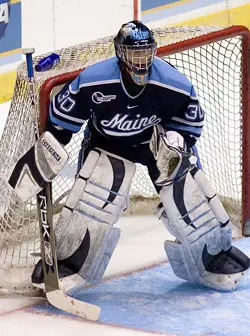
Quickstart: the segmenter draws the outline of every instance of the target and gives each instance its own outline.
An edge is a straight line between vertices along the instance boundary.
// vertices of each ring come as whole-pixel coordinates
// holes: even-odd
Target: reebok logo
[[[133,106],[127,105],[127,109],[132,109],[138,107],[139,107],[139,105],[135,105]]]

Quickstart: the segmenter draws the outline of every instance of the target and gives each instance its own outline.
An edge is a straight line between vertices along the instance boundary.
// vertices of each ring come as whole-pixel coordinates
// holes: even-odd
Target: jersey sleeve
[[[81,89],[80,84],[80,74],[74,81],[70,83],[65,85],[59,93],[54,97],[52,99],[50,103],[49,114],[49,119],[48,123],[58,127],[56,129],[65,129],[73,133],[77,133],[81,128],[84,122],[90,117],[90,113],[88,108],[86,99],[84,99],[84,95]]]
[[[179,113],[172,117],[170,121],[162,125],[166,130],[172,130],[180,133],[185,139],[188,147],[192,147],[201,135],[204,121],[204,111],[200,105],[194,87],[192,86],[190,94],[188,101],[184,105],[184,106],[180,108]]]

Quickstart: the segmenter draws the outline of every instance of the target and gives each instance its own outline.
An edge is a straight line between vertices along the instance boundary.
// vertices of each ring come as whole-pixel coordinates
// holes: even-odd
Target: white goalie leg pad
[[[207,199],[208,203],[216,217],[220,225],[221,229],[221,245],[223,250],[227,250],[231,247],[232,243],[232,226],[231,221],[229,216],[225,210],[218,196],[215,192],[210,183],[201,169],[195,168],[197,169],[193,169],[191,173],[200,190]]]
[[[68,154],[66,151],[53,135],[49,132],[45,132],[37,141],[34,146],[23,155],[9,172],[8,181],[17,194],[24,202],[33,197],[44,187],[47,182],[51,182],[54,178],[59,173],[66,163],[68,159]]]
[[[55,231],[57,247],[57,256],[59,260],[69,260],[74,266],[79,275],[87,282],[97,282],[102,278],[120,236],[120,229],[112,227],[120,217],[124,210],[128,207],[130,186],[135,172],[135,164],[118,156],[99,149],[95,149],[90,152],[81,169],[60,216]]]
[[[185,178],[179,181],[175,184],[163,187],[160,193],[161,199],[164,209],[159,212],[159,216],[168,229],[176,238],[175,242],[165,241],[165,249],[170,263],[175,274],[179,277],[195,283],[199,283],[212,288],[222,290],[233,290],[244,275],[246,269],[249,267],[247,257],[235,247],[231,254],[231,223],[229,218],[220,201],[205,178],[203,172],[196,169],[192,176],[189,172]],[[238,260],[242,261],[242,266],[239,271],[234,272],[234,268],[230,266],[230,254]],[[220,262],[225,265],[219,265],[214,272],[210,272],[209,263],[212,263],[217,256],[220,258]]]

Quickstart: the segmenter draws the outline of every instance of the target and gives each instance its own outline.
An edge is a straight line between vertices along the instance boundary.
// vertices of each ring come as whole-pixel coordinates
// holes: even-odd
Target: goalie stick
[[[58,270],[56,254],[55,240],[53,226],[52,195],[52,190],[51,183],[47,183],[45,187],[37,194],[37,206],[40,232],[41,246],[41,257],[43,266],[45,290],[47,300],[55,307],[64,311],[84,318],[90,320],[95,321],[98,319],[100,312],[100,307],[70,297],[61,290],[59,285]],[[37,120],[37,104],[35,96],[35,84],[32,55],[35,51],[34,47],[21,50],[26,57],[26,61],[28,77],[30,98],[34,109],[34,125],[35,139],[38,140],[39,136],[39,132]]]

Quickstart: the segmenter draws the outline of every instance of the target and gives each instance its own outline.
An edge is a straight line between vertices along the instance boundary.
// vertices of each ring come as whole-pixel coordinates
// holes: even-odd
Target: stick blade
[[[99,317],[101,309],[100,307],[78,300],[66,295],[63,291],[58,289],[59,290],[54,290],[46,293],[47,300],[51,303],[50,304],[59,309],[64,311],[81,317],[92,321],[97,321]]]

